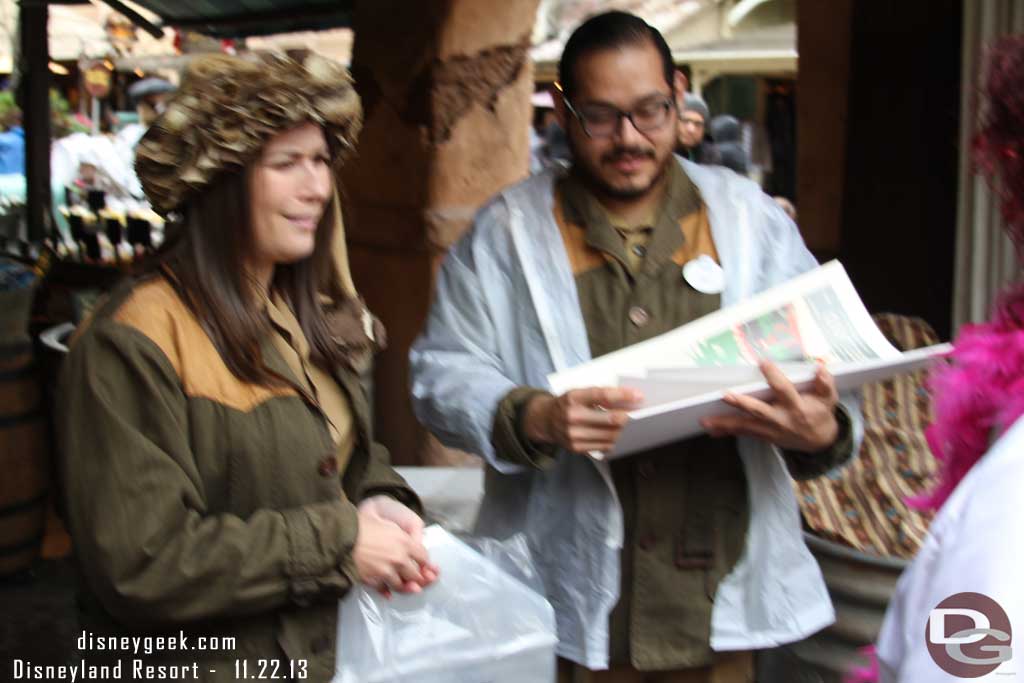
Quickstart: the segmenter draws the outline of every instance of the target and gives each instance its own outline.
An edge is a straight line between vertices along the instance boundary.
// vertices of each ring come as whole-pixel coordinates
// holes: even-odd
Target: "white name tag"
[[[718,294],[724,290],[725,283],[724,272],[720,265],[707,255],[702,255],[697,258],[686,263],[682,268],[682,275],[685,281],[696,290],[706,294]]]

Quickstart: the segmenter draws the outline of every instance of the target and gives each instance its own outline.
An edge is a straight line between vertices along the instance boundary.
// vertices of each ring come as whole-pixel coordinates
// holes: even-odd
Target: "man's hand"
[[[752,397],[726,394],[724,402],[740,410],[743,414],[706,418],[701,423],[712,437],[732,435],[755,437],[791,451],[816,452],[831,446],[838,437],[839,429],[835,417],[835,406],[839,399],[833,376],[820,364],[812,386],[807,392],[800,393],[774,363],[763,361],[759,366],[775,397],[768,403]]]
[[[555,444],[573,452],[607,451],[613,448],[622,430],[629,418],[627,411],[636,407],[642,402],[642,395],[637,390],[613,387],[593,387],[571,390],[557,397],[546,394],[535,396],[526,406],[523,421],[523,428],[528,438],[537,443]]]
[[[356,565],[363,582],[389,597],[391,589],[401,592],[417,593],[437,579],[439,570],[436,565],[431,564],[426,551],[422,544],[423,521],[410,509],[387,496],[374,496],[365,500],[358,506],[359,532],[353,553]]]

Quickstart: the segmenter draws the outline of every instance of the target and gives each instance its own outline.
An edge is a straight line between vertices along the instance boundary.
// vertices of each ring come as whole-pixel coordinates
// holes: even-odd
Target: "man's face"
[[[616,199],[641,199],[648,196],[661,178],[672,156],[676,141],[675,110],[671,109],[659,126],[641,125],[647,129],[642,132],[628,119],[621,117],[607,135],[587,135],[580,121],[563,106],[557,107],[573,154],[574,165],[584,176],[596,194]],[[652,121],[651,113],[666,103],[674,108],[672,87],[665,79],[661,57],[652,43],[644,42],[585,54],[575,65],[576,89],[570,98],[570,105],[587,119],[587,112],[611,108],[633,113],[638,120]]]
[[[679,143],[687,149],[691,149],[699,145],[702,140],[704,135],[705,125],[704,117],[698,112],[690,110],[685,110],[680,114],[678,123],[679,139]]]

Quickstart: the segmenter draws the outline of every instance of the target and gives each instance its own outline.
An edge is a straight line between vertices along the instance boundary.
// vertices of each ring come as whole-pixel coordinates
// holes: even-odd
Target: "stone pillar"
[[[422,327],[432,296],[435,271],[447,249],[470,224],[475,211],[499,189],[526,176],[528,167],[528,128],[531,116],[532,70],[527,52],[538,0],[510,0],[500,3],[482,3],[475,0],[378,0],[356,4],[352,69],[367,117],[356,157],[344,174],[350,257],[356,286],[389,330],[389,348],[377,358],[374,406],[377,438],[390,448],[394,464],[441,464],[460,461],[461,457],[440,447],[414,420],[408,396],[408,349]]]

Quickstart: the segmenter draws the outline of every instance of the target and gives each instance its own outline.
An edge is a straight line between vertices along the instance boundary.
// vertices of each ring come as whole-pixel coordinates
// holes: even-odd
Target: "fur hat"
[[[239,171],[257,158],[266,142],[278,133],[309,121],[323,126],[336,171],[354,147],[362,122],[362,108],[348,72],[341,64],[311,53],[297,59],[279,54],[264,54],[251,58],[217,55],[195,59],[189,66],[181,86],[165,110],[142,137],[136,149],[135,168],[145,194],[157,212],[165,214],[180,207],[224,172]]]

